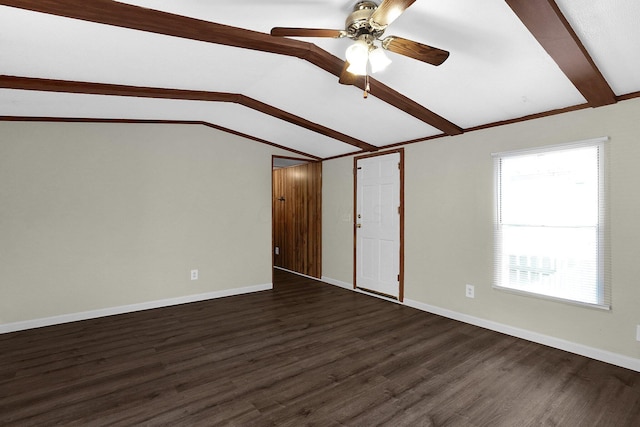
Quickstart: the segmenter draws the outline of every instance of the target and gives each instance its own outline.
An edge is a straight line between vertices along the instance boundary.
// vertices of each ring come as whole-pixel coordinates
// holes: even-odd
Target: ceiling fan
[[[349,38],[356,41],[347,50],[346,54],[347,60],[340,79],[340,83],[351,84],[354,80],[354,76],[367,75],[368,65],[373,73],[382,69],[391,62],[383,52],[387,50],[399,54],[436,66],[441,64],[449,57],[449,52],[404,38],[393,36],[381,38],[388,25],[400,16],[416,0],[383,0],[380,6],[372,1],[360,1],[356,3],[351,14],[347,17],[344,30],[276,27],[272,28],[271,35],[281,37],[312,37]],[[381,46],[376,46],[377,41]]]

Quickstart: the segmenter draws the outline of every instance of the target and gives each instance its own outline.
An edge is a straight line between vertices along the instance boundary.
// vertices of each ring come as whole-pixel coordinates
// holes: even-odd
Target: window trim
[[[608,199],[607,177],[608,171],[608,162],[607,143],[610,138],[606,136],[568,143],[543,146],[532,148],[514,150],[491,153],[493,160],[494,184],[494,209],[493,240],[494,250],[493,257],[494,267],[492,288],[503,292],[584,307],[593,308],[607,311],[611,310],[610,258]],[[598,177],[599,181],[598,192],[598,221],[597,230],[598,242],[597,247],[598,255],[597,260],[598,266],[597,275],[599,303],[591,303],[526,291],[499,285],[502,257],[500,235],[501,183],[499,162],[504,157],[527,155],[594,146],[598,146]]]

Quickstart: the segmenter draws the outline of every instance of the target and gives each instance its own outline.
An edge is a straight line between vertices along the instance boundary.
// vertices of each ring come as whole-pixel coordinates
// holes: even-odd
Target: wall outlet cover
[[[190,276],[191,280],[198,280],[199,273],[197,269],[192,269],[190,273]]]
[[[474,286],[467,283],[465,291],[465,296],[469,298],[473,298],[475,297]]]

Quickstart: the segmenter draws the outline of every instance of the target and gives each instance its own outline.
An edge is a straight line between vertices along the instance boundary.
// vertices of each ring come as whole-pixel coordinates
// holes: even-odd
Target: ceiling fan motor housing
[[[383,34],[384,30],[375,30],[370,24],[370,20],[371,16],[378,6],[377,4],[371,1],[360,1],[355,5],[352,13],[348,17],[345,23],[345,26],[348,37],[356,39],[363,35],[368,35],[377,38]]]

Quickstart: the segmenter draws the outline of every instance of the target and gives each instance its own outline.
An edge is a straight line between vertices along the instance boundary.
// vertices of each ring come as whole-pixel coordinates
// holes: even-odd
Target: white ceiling
[[[353,138],[378,147],[440,135],[444,132],[371,95],[365,100],[359,88],[338,84],[338,77],[301,58],[186,39],[79,20],[6,6],[0,6],[0,75],[73,81],[239,94]],[[586,100],[504,0],[418,0],[390,25],[384,35],[396,35],[450,51],[450,58],[439,68],[389,52],[393,64],[373,78],[465,130],[474,127],[585,104]],[[361,151],[358,147],[237,103],[66,93],[0,88],[0,116],[63,118],[202,121],[321,158]],[[555,1],[616,96],[640,92],[640,1],[634,0]],[[267,33],[273,26],[342,29],[355,0],[256,0],[234,1],[170,0],[131,0],[121,2],[222,24]],[[310,42],[343,60],[349,39],[299,39]]]

